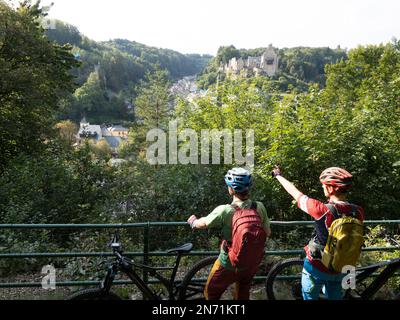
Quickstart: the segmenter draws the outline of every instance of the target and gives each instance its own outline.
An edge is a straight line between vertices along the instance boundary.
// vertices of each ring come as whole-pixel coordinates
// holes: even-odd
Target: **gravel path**
[[[66,287],[58,287],[54,290],[46,290],[40,287],[36,288],[0,288],[0,300],[61,300],[70,293],[73,289]],[[23,275],[15,276],[8,278],[1,278],[0,283],[30,282],[40,283],[42,279],[43,275],[41,274],[37,274],[35,275]]]

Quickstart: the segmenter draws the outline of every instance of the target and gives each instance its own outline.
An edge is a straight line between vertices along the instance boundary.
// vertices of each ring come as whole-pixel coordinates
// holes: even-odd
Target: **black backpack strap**
[[[352,210],[350,214],[352,217],[357,218],[358,210],[358,206],[353,204],[350,204],[352,208]]]
[[[334,217],[335,219],[339,219],[341,216],[337,210],[335,206],[329,203],[325,205],[327,206],[327,207],[331,213]]]
[[[329,203],[326,205],[332,214],[335,218],[336,219],[340,218],[342,216],[337,210],[335,206]],[[350,216],[356,218],[358,213],[358,206],[353,204],[350,204],[352,211],[348,214],[346,214],[346,216]]]

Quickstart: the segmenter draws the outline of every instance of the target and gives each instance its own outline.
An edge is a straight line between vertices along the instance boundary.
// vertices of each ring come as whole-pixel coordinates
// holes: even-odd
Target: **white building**
[[[128,137],[129,130],[121,125],[112,126],[108,127],[97,125],[92,125],[83,118],[80,123],[80,127],[77,135],[79,140],[88,139],[93,141],[97,143],[99,141],[103,139],[107,142],[111,149],[116,150],[122,141],[126,141]]]
[[[100,126],[101,125],[92,125],[83,118],[80,123],[80,127],[78,133],[78,138],[80,139],[85,138],[92,139],[98,141],[102,139],[103,137],[102,130]]]

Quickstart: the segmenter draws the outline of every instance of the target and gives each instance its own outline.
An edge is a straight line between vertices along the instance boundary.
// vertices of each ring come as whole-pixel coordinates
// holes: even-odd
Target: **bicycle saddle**
[[[168,250],[167,253],[171,253],[175,252],[180,253],[187,253],[191,251],[193,247],[193,244],[191,243],[187,243],[179,247],[171,249]]]

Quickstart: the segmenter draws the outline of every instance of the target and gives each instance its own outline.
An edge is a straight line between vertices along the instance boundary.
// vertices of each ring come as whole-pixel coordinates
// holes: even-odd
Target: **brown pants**
[[[220,263],[218,258],[213,266],[208,278],[205,288],[204,293],[206,300],[219,300],[221,296],[228,287],[231,284],[235,283],[234,300],[249,300],[249,295],[251,282],[258,269],[258,265],[254,269],[237,272],[225,269]]]

